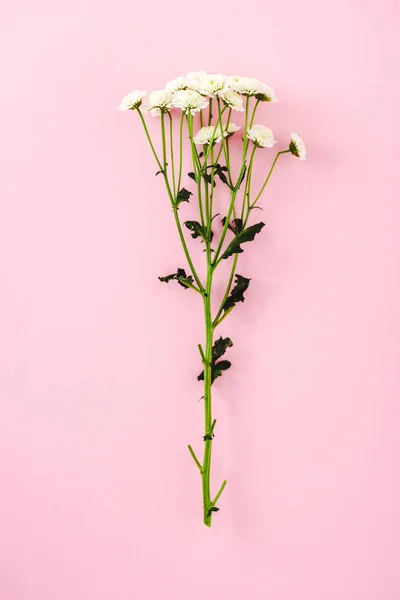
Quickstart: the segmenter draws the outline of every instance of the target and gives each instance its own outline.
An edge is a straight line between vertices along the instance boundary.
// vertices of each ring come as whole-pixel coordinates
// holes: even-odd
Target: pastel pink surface
[[[398,7],[391,1],[233,2],[199,6],[182,2],[37,2],[21,2],[4,8],[0,40],[2,59],[0,269],[1,293],[0,600],[120,600],[165,598],[198,600],[211,597],[262,600],[398,600],[400,593],[398,561],[400,528],[399,441],[400,262],[398,136]],[[177,75],[203,67],[211,71],[256,75],[273,85],[281,102],[262,111],[282,145],[292,129],[306,139],[309,155],[305,164],[285,155],[264,198],[266,229],[242,257],[240,272],[253,279],[246,299],[220,329],[233,338],[232,370],[215,385],[215,414],[219,425],[214,448],[213,487],[225,477],[229,480],[211,531],[202,526],[199,477],[187,451],[187,442],[201,450],[202,420],[196,344],[203,338],[201,307],[195,295],[158,282],[157,277],[184,263],[163,187],[136,116],[115,111],[122,96],[133,89],[155,89]]]

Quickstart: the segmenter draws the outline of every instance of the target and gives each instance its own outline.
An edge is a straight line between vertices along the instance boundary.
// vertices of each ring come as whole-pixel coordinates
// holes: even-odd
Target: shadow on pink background
[[[267,600],[399,600],[399,553],[399,389],[400,313],[399,160],[398,9],[393,1],[263,2],[199,5],[181,2],[73,2],[18,2],[3,9],[2,34],[0,275],[1,287],[0,395],[2,412],[0,428],[0,600],[198,600],[208,598]],[[220,329],[234,340],[231,371],[215,384],[215,411],[219,427],[214,448],[213,487],[224,477],[229,480],[211,531],[202,526],[199,477],[187,451],[187,442],[201,449],[202,423],[197,345],[204,330],[199,299],[175,286],[160,285],[156,277],[184,264],[166,195],[136,117],[116,110],[122,96],[133,89],[157,89],[174,76],[199,69],[260,76],[274,87],[281,103],[263,109],[264,117],[282,144],[293,129],[305,138],[310,156],[304,164],[285,156],[263,200],[266,229],[243,256],[240,272],[253,280],[246,299]]]

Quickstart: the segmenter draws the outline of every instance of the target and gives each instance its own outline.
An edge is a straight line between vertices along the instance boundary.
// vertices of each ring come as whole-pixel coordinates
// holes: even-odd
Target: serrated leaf
[[[185,285],[184,281],[186,281],[192,284],[193,284],[193,278],[191,275],[187,276],[185,270],[180,268],[178,268],[176,272],[168,275],[167,276],[159,277],[158,278],[161,282],[165,282],[168,283],[169,281],[176,280],[179,284],[180,285],[186,289],[188,289],[188,285]]]
[[[230,361],[224,360],[217,362],[220,357],[224,355],[226,351],[229,347],[233,346],[233,341],[229,338],[223,338],[222,336],[217,340],[215,341],[212,350],[211,375],[211,382],[213,383],[218,377],[222,375],[222,372],[230,368],[231,364]],[[197,378],[200,382],[200,380],[204,380],[204,369]]]
[[[183,202],[189,202],[190,196],[193,195],[190,191],[184,188],[182,188],[178,193],[176,197],[176,204],[178,207],[180,203]]]
[[[265,225],[262,221],[245,229],[238,234],[236,236],[230,243],[225,251],[220,258],[226,259],[235,254],[239,254],[243,252],[241,245],[243,243],[253,241],[257,233],[259,233]]]
[[[228,229],[234,233],[236,235],[242,231],[243,229],[243,223],[242,219],[238,218],[236,218],[231,221],[228,226]],[[226,222],[226,217],[224,217],[221,221],[224,226]]]
[[[226,300],[223,306],[223,310],[225,311],[229,309],[234,307],[236,303],[240,302],[244,302],[245,298],[244,297],[244,292],[248,289],[251,278],[246,278],[238,274],[235,275],[236,283],[227,299]]]
[[[223,356],[228,348],[233,346],[233,342],[232,341],[229,337],[225,338],[224,339],[221,335],[220,338],[215,341],[212,350],[212,361],[214,362],[217,360],[222,356]]]
[[[188,221],[184,222],[184,224],[191,232],[191,233],[192,238],[203,237],[201,238],[205,239],[205,232],[203,226],[197,221]]]

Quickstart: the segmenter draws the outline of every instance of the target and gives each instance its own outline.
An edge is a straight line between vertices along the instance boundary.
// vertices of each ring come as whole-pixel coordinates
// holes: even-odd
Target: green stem
[[[168,112],[170,124],[169,132],[170,136],[170,152],[171,160],[172,182],[172,186],[174,197],[176,197],[177,191],[176,187],[175,170],[174,150],[173,137],[173,122],[172,117],[170,112]]]
[[[188,445],[188,448],[191,455],[195,463],[199,469],[200,473],[202,473],[202,467],[195,454],[191,446],[192,445]]]
[[[213,335],[213,329],[211,313],[211,294],[213,271],[210,262],[210,246],[208,241],[207,244],[206,252],[207,258],[207,280],[204,298],[204,310],[206,335],[205,350],[204,379],[204,406],[205,428],[205,437],[211,429],[213,421],[212,418],[212,400],[211,396],[212,374],[212,357]],[[206,439],[204,442],[204,453],[202,471],[202,487],[204,524],[209,527],[211,526],[212,515],[210,511],[211,504],[210,487],[211,454],[212,452],[212,439]]]
[[[211,125],[212,115],[212,106],[213,100],[214,99],[210,98],[209,105],[208,123],[208,127],[209,126]]]
[[[235,253],[233,260],[232,266],[228,282],[223,299],[222,300],[220,307],[214,320],[214,327],[215,327],[220,324],[221,321],[219,321],[221,315],[223,310],[223,307],[229,295],[233,280],[239,255]]]
[[[196,146],[193,140],[193,116],[188,113],[187,116],[187,120],[190,143],[191,143],[192,155],[193,167],[197,182],[197,190],[199,211],[201,223],[204,228],[205,222],[204,217],[202,196],[201,185],[202,175],[201,177],[202,168],[198,154]]]
[[[185,255],[194,278],[202,294],[204,292],[204,288],[199,278],[189,253],[182,229],[178,213],[178,208],[170,186],[167,172],[166,153],[165,117],[164,112],[161,115],[162,146],[163,150],[163,167],[160,166],[162,170],[167,190],[173,210],[174,216],[180,239]]]
[[[241,179],[243,177],[245,166],[244,162],[243,164],[235,187],[231,190],[231,199],[228,211],[217,248],[215,252],[213,263],[213,268],[215,268],[220,261],[219,258],[219,254],[221,250],[223,244],[234,207],[235,200],[238,192]]]
[[[139,115],[142,122],[147,139],[158,166],[161,171],[163,171],[163,167],[154,147],[144,118],[142,113],[138,107],[137,111]]]
[[[212,506],[216,506],[215,505],[222,493],[228,481],[224,480],[217,494],[211,504]]]
[[[244,163],[246,159],[247,149],[248,145],[247,132],[248,128],[249,108],[250,100],[249,96],[246,96],[245,113],[244,133],[243,138],[242,163],[243,162]]]
[[[247,198],[247,205],[249,209],[249,200],[251,180],[253,165],[254,158],[257,147],[254,145],[250,158],[249,165],[246,175],[245,185],[243,198],[241,214],[241,218],[243,221],[245,212],[246,202]]]
[[[260,191],[257,195],[254,201],[249,207],[250,211],[253,208],[261,196],[270,178],[280,155],[290,152],[290,150],[285,150],[277,153],[271,167],[269,172]]]
[[[179,143],[179,169],[178,176],[177,191],[179,192],[181,184],[182,175],[183,163],[183,133],[184,115],[185,117],[183,110],[180,122],[180,131],[179,136],[180,134]]]
[[[222,138],[221,145],[223,149],[225,158],[226,165],[228,169],[227,173],[228,173],[229,184],[231,189],[233,188],[233,184],[231,176],[230,168],[229,159],[227,148],[227,141],[224,135],[221,106],[220,99],[218,96],[217,98],[218,114],[221,132]],[[227,123],[227,128],[228,126],[229,120]]]

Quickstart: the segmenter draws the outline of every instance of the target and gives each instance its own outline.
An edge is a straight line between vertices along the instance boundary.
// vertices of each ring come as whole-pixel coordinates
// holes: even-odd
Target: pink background
[[[120,600],[229,598],[235,600],[397,600],[400,596],[399,376],[400,326],[399,146],[398,9],[394,0],[256,1],[225,3],[67,1],[21,1],[3,7],[0,42],[2,58],[0,268],[1,293],[0,556],[0,600]],[[229,353],[234,366],[215,386],[215,412],[219,422],[214,455],[213,487],[225,476],[229,481],[210,531],[202,525],[199,479],[185,445],[190,442],[200,451],[202,430],[197,344],[202,338],[202,316],[197,296],[172,285],[161,285],[156,277],[184,264],[164,190],[135,115],[116,112],[121,96],[135,88],[155,89],[174,76],[197,69],[257,75],[274,87],[281,103],[264,109],[265,119],[281,141],[294,128],[308,143],[309,159],[303,164],[285,155],[268,190],[267,227],[242,258],[239,272],[253,278],[246,300],[220,329],[236,343]]]

